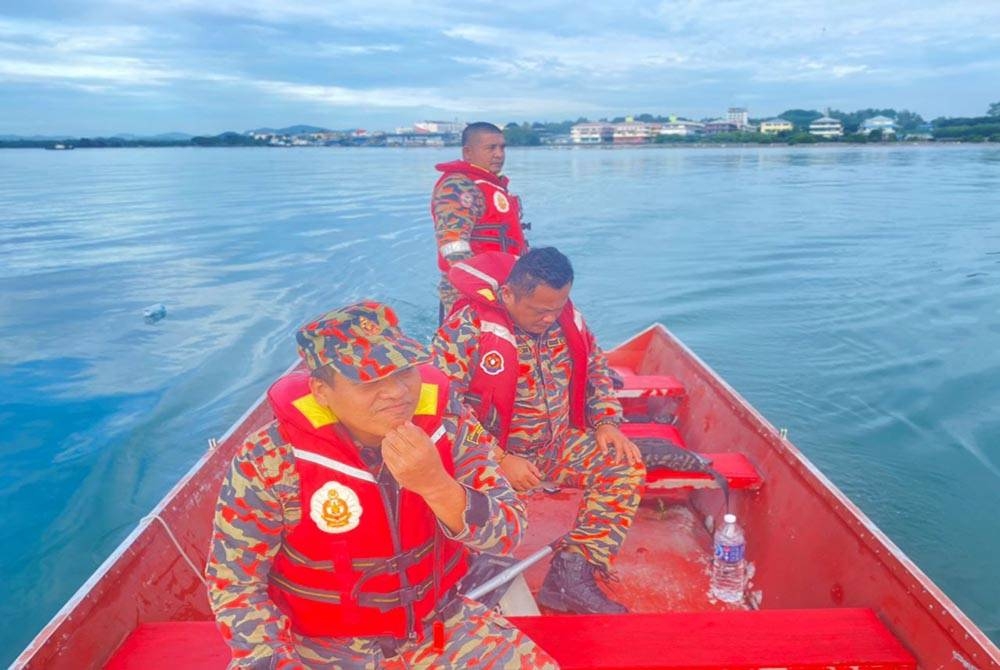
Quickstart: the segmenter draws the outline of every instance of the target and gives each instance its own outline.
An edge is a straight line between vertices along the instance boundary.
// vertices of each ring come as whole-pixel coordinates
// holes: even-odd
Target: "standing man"
[[[426,363],[430,357],[424,346],[403,334],[391,309],[377,302],[363,302],[330,312],[302,327],[297,334],[298,351],[310,372],[295,372],[277,380],[267,395],[277,420],[250,436],[235,458],[220,493],[207,569],[210,601],[220,629],[232,650],[231,669],[340,668],[464,668],[476,662],[495,668],[556,667],[549,656],[498,614],[458,594],[459,580],[466,574],[468,550],[509,553],[521,537],[526,512],[493,461],[494,442],[470,413],[450,394],[446,377]]]
[[[519,258],[495,251],[455,264],[448,275],[463,297],[457,309],[444,321],[433,341],[435,364],[451,378],[456,395],[463,395],[482,423],[499,441],[498,463],[515,490],[529,490],[545,480],[585,490],[575,525],[564,538],[537,596],[541,603],[553,609],[581,613],[625,613],[626,607],[608,598],[595,582],[594,573],[608,574],[612,560],[621,548],[638,506],[645,470],[637,447],[617,428],[623,412],[614,394],[608,363],[582,318],[569,301],[574,272],[567,258],[553,247],[532,249]]]
[[[452,264],[487,251],[502,251],[518,256],[528,248],[522,229],[520,199],[507,191],[508,178],[501,173],[505,160],[505,142],[503,133],[496,125],[476,121],[465,128],[462,135],[462,160],[438,164],[435,168],[443,173],[433,189],[431,208],[438,251],[438,265],[442,274],[439,290],[442,321],[459,296],[446,275]]]

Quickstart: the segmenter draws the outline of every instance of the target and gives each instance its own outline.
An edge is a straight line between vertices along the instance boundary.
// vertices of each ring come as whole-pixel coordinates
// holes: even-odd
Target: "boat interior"
[[[913,564],[770,423],[660,325],[654,325],[608,353],[609,361],[621,378],[618,392],[628,421],[622,429],[634,439],[665,443],[704,456],[727,483],[698,467],[650,467],[642,504],[608,582],[600,582],[610,596],[629,607],[628,614],[576,615],[540,610],[534,598],[548,567],[547,557],[517,576],[500,606],[504,614],[566,668],[803,668],[826,669],[955,667],[956,658],[969,661],[965,668],[997,668],[992,644]],[[64,655],[70,647],[112,669],[225,668],[230,654],[212,620],[200,575],[191,567],[204,552],[219,479],[242,436],[272,417],[263,403],[244,416],[175,489],[42,634],[22,667],[80,668]],[[742,603],[720,603],[708,595],[713,529],[728,507],[746,531],[749,583]],[[560,537],[572,526],[581,492],[544,486],[527,494],[528,532],[515,557],[523,560]],[[110,638],[118,640],[114,653],[98,648]],[[159,589],[145,593],[150,580],[158,580]],[[96,615],[125,610],[100,622]]]

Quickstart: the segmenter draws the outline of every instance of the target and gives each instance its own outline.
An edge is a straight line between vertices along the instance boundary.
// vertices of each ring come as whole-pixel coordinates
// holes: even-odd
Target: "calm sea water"
[[[1000,147],[874,148],[511,150],[507,168],[524,203],[534,245],[556,244],[574,260],[578,279],[573,293],[603,343],[609,347],[657,320],[666,324],[776,425],[788,427],[791,439],[995,640],[1000,639],[1000,192]],[[175,482],[294,358],[293,327],[319,311],[369,295],[395,304],[408,331],[429,338],[436,321],[434,248],[427,210],[435,163],[454,157],[455,150],[231,149],[0,151],[0,446],[5,474],[0,483],[0,571],[6,584],[0,599],[0,661],[8,663]],[[153,326],[142,322],[142,308],[162,301],[168,317]]]

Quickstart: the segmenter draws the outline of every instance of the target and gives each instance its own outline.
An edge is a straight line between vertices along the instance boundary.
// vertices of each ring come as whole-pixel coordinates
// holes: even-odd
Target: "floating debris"
[[[165,305],[161,303],[157,303],[146,308],[143,312],[143,319],[148,324],[153,324],[165,318],[166,314],[166,309]]]

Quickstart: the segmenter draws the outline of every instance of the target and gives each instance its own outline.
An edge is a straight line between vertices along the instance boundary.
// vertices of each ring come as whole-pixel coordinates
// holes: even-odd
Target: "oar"
[[[478,600],[491,591],[511,581],[530,567],[553,552],[553,546],[557,542],[544,546],[524,559],[510,566],[482,584],[469,591],[465,596],[473,600]]]

